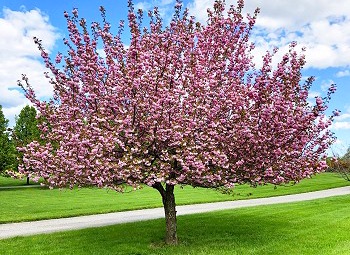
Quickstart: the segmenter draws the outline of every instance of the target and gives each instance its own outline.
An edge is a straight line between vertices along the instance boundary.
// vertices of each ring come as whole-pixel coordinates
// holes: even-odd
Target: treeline
[[[26,106],[21,110],[20,114],[16,118],[16,122],[14,128],[9,128],[8,124],[9,122],[5,117],[3,113],[2,107],[0,104],[0,174],[4,174],[8,171],[14,172],[18,170],[18,166],[20,161],[23,156],[21,152],[17,148],[24,146],[35,140],[40,141],[40,132],[37,125],[39,120],[36,117],[37,114],[35,108],[30,106]],[[27,183],[29,180],[27,177]]]

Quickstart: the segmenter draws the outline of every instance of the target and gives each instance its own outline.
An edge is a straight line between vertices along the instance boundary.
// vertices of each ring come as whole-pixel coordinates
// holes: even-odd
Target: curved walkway
[[[18,236],[25,236],[37,234],[48,233],[71,230],[111,225],[123,223],[140,221],[160,218],[164,218],[164,213],[163,208],[153,208],[155,209],[150,209],[101,214],[68,218],[55,219],[18,223],[0,224],[0,239],[3,239]],[[350,186],[337,188],[319,191],[289,195],[274,197],[254,199],[209,203],[190,205],[177,206],[177,215],[182,215],[200,213],[226,209],[232,209],[236,208],[275,204],[310,200],[335,196],[350,194]]]

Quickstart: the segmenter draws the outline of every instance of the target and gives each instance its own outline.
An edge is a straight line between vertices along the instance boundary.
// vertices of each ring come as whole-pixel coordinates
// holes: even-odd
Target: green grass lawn
[[[182,216],[178,217],[178,234],[180,243],[177,247],[165,246],[163,241],[165,225],[162,219],[97,228],[26,237],[18,237],[10,239],[0,240],[0,254],[92,254],[202,254],[208,255],[212,254],[229,255],[239,254],[290,255],[348,255],[350,251],[350,240],[349,236],[350,222],[350,195],[293,203],[245,208],[193,215]]]
[[[141,190],[121,194],[111,190],[88,188],[69,190],[51,190],[44,188],[31,188],[0,189],[0,223],[14,222],[85,215],[130,210],[157,207],[161,207],[162,205],[160,196],[156,190],[146,187]],[[330,173],[323,173],[311,179],[303,180],[300,184],[294,185],[279,186],[276,190],[273,185],[269,185],[253,188],[246,185],[237,186],[234,191],[234,195],[226,195],[210,189],[186,187],[181,188],[179,187],[175,190],[176,200],[178,205],[197,203],[212,202],[273,196],[298,193],[318,190],[349,185],[349,183],[337,175]],[[1,177],[0,182],[4,183],[9,180],[4,181]]]

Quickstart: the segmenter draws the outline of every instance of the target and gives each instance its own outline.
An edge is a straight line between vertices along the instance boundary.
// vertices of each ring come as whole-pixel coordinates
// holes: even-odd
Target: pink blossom
[[[170,186],[178,184],[208,187],[232,187],[238,183],[262,184],[267,183],[279,184],[302,179],[325,169],[326,165],[322,158],[335,139],[329,128],[334,116],[324,116],[331,95],[336,89],[332,85],[326,98],[316,97],[316,106],[308,107],[308,94],[313,78],[304,83],[300,72],[305,64],[304,56],[296,51],[297,43],[291,43],[289,50],[274,68],[273,65],[277,49],[264,55],[262,68],[255,70],[251,52],[254,48],[248,40],[259,10],[246,21],[240,10],[231,6],[225,15],[225,4],[221,1],[215,1],[215,11],[208,11],[208,22],[197,26],[187,14],[180,14],[180,1],[176,6],[179,18],[175,15],[169,26],[164,26],[156,10],[151,14],[150,24],[144,29],[140,24],[130,2],[128,20],[131,36],[128,49],[124,46],[120,34],[114,35],[109,23],[92,23],[90,35],[85,21],[78,23],[78,10],[72,10],[73,18],[65,13],[69,37],[64,42],[67,47],[67,54],[64,58],[65,64],[62,68],[51,61],[39,38],[35,41],[47,66],[54,77],[51,81],[54,87],[54,99],[48,102],[38,100],[25,75],[22,79],[26,95],[45,121],[41,126],[45,143],[34,142],[23,148],[24,158],[21,173],[31,172],[33,177],[42,176],[50,186],[68,187],[90,185],[96,185],[122,191],[125,184],[136,188],[143,183],[160,189],[160,184]],[[96,51],[102,47],[107,57],[101,58]],[[59,64],[63,55],[58,54],[55,60]],[[243,7],[243,0],[237,3]]]

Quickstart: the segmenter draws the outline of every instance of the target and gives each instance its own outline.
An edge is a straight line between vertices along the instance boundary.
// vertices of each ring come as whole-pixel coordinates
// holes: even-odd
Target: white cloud
[[[332,129],[335,130],[346,129],[350,129],[350,122],[342,121],[338,121],[332,124]]]
[[[324,92],[328,91],[328,90],[332,84],[334,84],[336,83],[332,80],[323,80],[321,83],[321,90]]]
[[[34,36],[42,39],[43,46],[49,53],[53,49],[55,42],[59,36],[54,27],[49,22],[49,18],[38,9],[34,10],[13,11],[5,7],[2,11],[2,18],[0,18],[0,34],[5,35],[0,37],[0,103],[3,107],[4,114],[10,121],[10,125],[14,124],[14,116],[19,114],[22,107],[29,103],[17,85],[17,80],[21,79],[21,74],[27,74],[30,83],[37,93],[38,97],[48,97],[52,95],[52,87],[44,76],[44,72],[47,71],[41,60],[40,53],[33,41]]]
[[[344,111],[346,112],[340,112],[340,114],[339,116],[335,116],[334,121],[332,124],[332,129],[335,130],[346,130],[350,129],[350,108],[349,108]],[[346,137],[348,137],[348,131],[346,131]],[[348,140],[347,138],[348,142],[350,142],[349,139]]]
[[[141,9],[145,11],[150,9],[156,6],[161,8],[162,7],[169,5],[173,6],[175,2],[175,0],[153,0],[151,1],[145,1],[139,2],[134,5],[135,9]]]
[[[137,9],[141,9],[145,12],[149,11],[147,10],[151,10],[155,7],[158,7],[159,12],[163,19],[165,19],[166,24],[172,16],[172,12],[175,2],[175,0],[153,0],[151,1],[142,1],[137,3],[136,2],[134,6],[137,11]]]
[[[345,71],[340,71],[336,73],[336,77],[339,77],[337,78],[342,77],[350,76],[350,70],[343,70]]]
[[[328,149],[328,155],[331,156],[341,157],[342,156],[346,153],[347,149],[349,146],[347,142],[338,138],[337,138],[334,144],[331,145],[330,149]]]
[[[338,121],[345,120],[346,119],[350,119],[350,113],[343,113],[345,114],[340,114],[340,115],[335,117],[335,120]]]
[[[148,2],[138,2],[140,3],[136,3],[134,6],[134,7],[136,10],[141,9],[146,12],[148,10],[152,8],[152,5]]]
[[[307,63],[306,67],[324,68],[331,67],[341,67],[348,66],[350,62],[350,5],[348,0],[329,1],[327,0],[296,0],[292,1],[288,0],[250,0],[246,2],[245,10],[250,13],[253,13],[256,7],[261,7],[261,12],[257,18],[256,29],[259,33],[252,34],[252,41],[257,43],[257,47],[254,54],[260,56],[273,46],[279,46],[284,52],[286,46],[292,41],[298,41],[299,44],[307,47],[306,57]],[[212,6],[214,0],[193,0],[188,6],[192,14],[196,16],[201,22],[205,22],[207,18],[206,9]],[[236,0],[227,0],[226,5],[236,4]]]
[[[315,97],[320,97],[321,95],[321,93],[316,91],[309,91],[308,97],[307,101],[310,106],[315,105]]]
[[[340,115],[335,117],[334,120],[334,122],[332,124],[332,130],[346,130],[350,129],[350,110],[349,110],[344,113],[340,113]]]
[[[315,99],[313,98],[317,97],[321,96],[320,92],[313,91],[309,91],[309,96],[308,94],[309,98]]]
[[[103,48],[99,48],[101,49],[97,49],[96,51],[101,58],[106,58],[106,54]]]
[[[344,143],[344,141],[339,139],[335,139],[337,140],[334,142],[334,145],[343,145]]]

